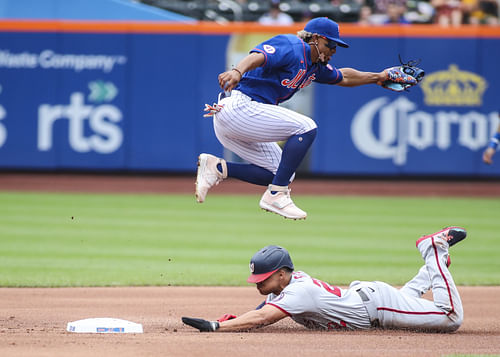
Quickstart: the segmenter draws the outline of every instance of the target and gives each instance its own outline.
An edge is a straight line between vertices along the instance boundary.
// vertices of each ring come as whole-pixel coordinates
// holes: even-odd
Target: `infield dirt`
[[[0,356],[118,356],[122,357],[135,356],[291,356],[437,356],[452,354],[485,354],[500,353],[500,306],[498,299],[499,287],[459,287],[466,313],[464,323],[455,334],[437,334],[390,330],[328,332],[307,330],[287,318],[274,325],[250,332],[230,333],[201,333],[181,323],[181,316],[201,317],[215,319],[225,313],[240,314],[253,308],[261,302],[262,296],[252,287],[118,287],[114,288],[0,288]],[[66,332],[66,323],[88,317],[110,317],[121,318],[143,324],[144,334],[79,334]]]

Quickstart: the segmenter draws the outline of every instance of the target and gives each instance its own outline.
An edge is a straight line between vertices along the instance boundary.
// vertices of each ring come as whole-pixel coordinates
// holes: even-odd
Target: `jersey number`
[[[312,278],[314,284],[320,287],[322,287],[329,292],[339,297],[341,297],[341,291],[339,287],[329,285],[329,284],[320,280]]]

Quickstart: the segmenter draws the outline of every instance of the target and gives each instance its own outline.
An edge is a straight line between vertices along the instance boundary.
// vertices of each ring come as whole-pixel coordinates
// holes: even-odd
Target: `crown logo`
[[[421,86],[425,96],[424,100],[427,105],[432,106],[442,105],[443,106],[480,106],[482,103],[482,97],[487,85],[486,81],[483,77],[471,72],[459,70],[458,66],[454,64],[450,64],[448,71],[439,71],[425,76],[422,81]]]

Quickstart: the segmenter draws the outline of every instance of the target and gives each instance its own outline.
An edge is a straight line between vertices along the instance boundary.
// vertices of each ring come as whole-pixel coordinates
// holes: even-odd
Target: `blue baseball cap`
[[[309,21],[306,25],[304,29],[305,31],[323,36],[332,41],[336,42],[339,46],[347,48],[350,46],[347,43],[340,39],[339,34],[339,28],[338,24],[334,21],[326,17],[318,17]]]
[[[261,249],[256,253],[253,256],[250,261],[250,267],[251,275],[248,277],[247,282],[252,283],[258,283],[265,280],[274,273],[281,268],[286,267],[293,270],[294,266],[289,254],[287,250],[279,246],[270,245]]]

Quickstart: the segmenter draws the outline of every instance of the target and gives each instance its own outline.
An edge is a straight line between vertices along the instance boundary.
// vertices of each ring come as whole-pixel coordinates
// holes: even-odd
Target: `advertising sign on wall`
[[[403,58],[414,59],[418,53],[421,60],[420,65],[427,71],[422,83],[406,92],[398,93],[387,92],[380,88],[358,88],[350,89],[330,87],[316,88],[314,117],[320,127],[312,168],[314,172],[343,174],[408,175],[462,175],[479,174],[492,175],[500,173],[500,169],[482,164],[481,155],[491,136],[497,130],[500,105],[498,101],[500,89],[494,85],[498,80],[497,75],[490,76],[487,68],[494,68],[496,61],[490,52],[500,51],[499,46],[484,40],[480,46],[473,40],[414,39],[410,38],[402,48],[392,48],[391,40],[381,39],[370,39],[370,44],[384,53],[404,53]],[[359,63],[357,52],[353,56],[347,51],[341,54],[343,62],[359,64],[361,69],[370,65]],[[463,45],[477,48],[475,52],[463,52]],[[377,50],[368,46],[363,46],[368,52]],[[358,38],[353,44],[360,45]]]
[[[95,168],[122,168],[124,161],[124,132],[125,100],[123,90],[128,59],[124,48],[125,42],[115,38],[103,38],[96,44],[92,39],[93,35],[74,35],[66,40],[57,35],[26,34],[22,35],[3,34],[2,44],[9,47],[0,48],[0,103],[2,107],[2,139],[0,143],[0,166],[14,168],[18,167],[49,168],[62,167],[71,168],[83,166],[90,161]],[[85,46],[85,43],[95,43],[91,46]]]
[[[111,23],[100,24],[101,31],[95,29],[96,23],[70,24],[54,23],[52,29],[45,24],[26,22],[2,25],[0,31],[0,169],[170,171],[195,172],[197,155],[204,151],[234,159],[216,139],[210,119],[203,118],[203,104],[215,101],[220,90],[217,79],[218,74],[236,64],[252,47],[275,34],[297,31],[291,28],[262,31],[256,24],[250,32],[249,26],[206,24],[206,28],[200,25],[124,25]],[[348,67],[375,72],[398,63],[398,53],[403,60],[420,59],[426,75],[422,83],[408,92],[395,93],[374,85],[351,88],[314,84],[305,88],[284,105],[291,109],[312,117],[319,126],[318,135],[301,169],[313,174],[398,176],[405,175],[441,175],[500,176],[500,165],[487,166],[481,162],[481,155],[497,125],[500,93],[497,60],[500,56],[500,31],[480,35],[468,33],[438,32],[420,35],[412,26],[396,37],[384,28],[371,29],[367,35],[356,27],[342,26],[343,36],[351,47],[339,49],[331,61],[337,68]]]

